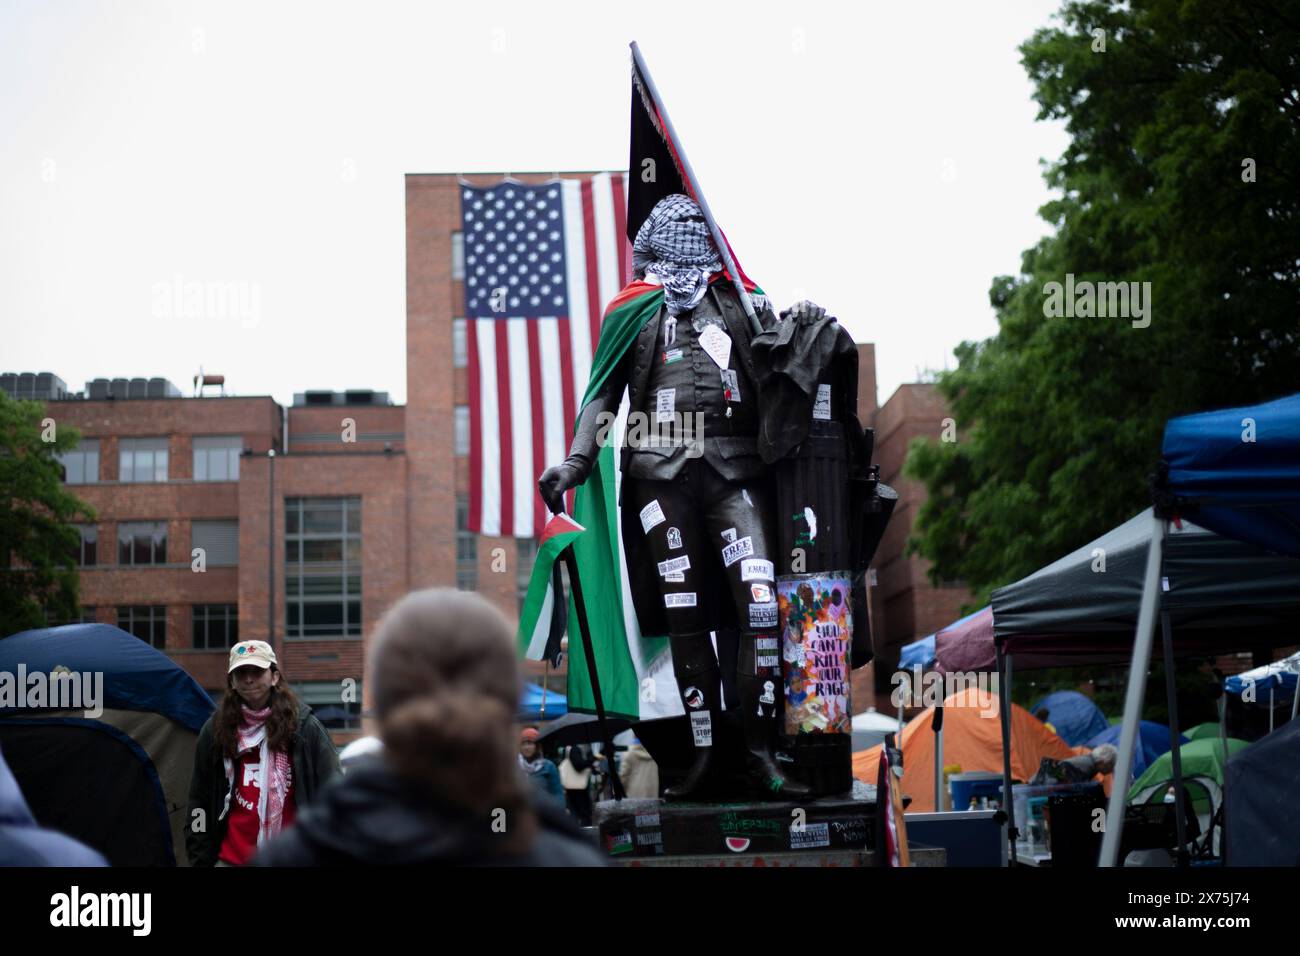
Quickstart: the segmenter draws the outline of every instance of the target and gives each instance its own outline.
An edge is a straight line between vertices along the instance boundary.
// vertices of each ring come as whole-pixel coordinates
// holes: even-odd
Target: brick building
[[[536,551],[534,542],[468,533],[468,389],[458,175],[414,174],[406,176],[407,405],[393,405],[382,391],[302,392],[287,409],[268,397],[185,396],[163,380],[96,380],[75,396],[54,376],[4,375],[0,387],[18,397],[42,399],[55,421],[81,430],[82,446],[66,458],[68,481],[99,515],[83,529],[81,591],[86,618],[122,626],[170,654],[215,696],[223,689],[226,648],[240,638],[271,641],[291,681],[324,717],[340,743],[361,733],[365,686],[362,664],[365,638],[384,610],[409,590],[438,585],[477,590],[515,619]],[[930,386],[904,385],[883,407],[877,408],[874,345],[860,345],[859,417],[875,424],[883,480],[899,489],[901,500],[877,558],[871,611],[878,655],[892,670],[898,646],[953,619],[964,596],[959,588],[930,588],[921,562],[902,553],[921,490],[898,477],[908,441],[917,434],[937,435],[943,410]],[[853,676],[858,707],[871,699],[874,667]],[[503,173],[463,176],[471,183],[494,184]],[[516,174],[521,182],[546,182],[555,174]],[[557,690],[564,688],[563,672],[544,675]],[[543,665],[524,663],[534,680],[543,678]],[[203,550],[204,571],[195,570],[195,548]],[[561,174],[564,178],[589,179],[590,172]]]

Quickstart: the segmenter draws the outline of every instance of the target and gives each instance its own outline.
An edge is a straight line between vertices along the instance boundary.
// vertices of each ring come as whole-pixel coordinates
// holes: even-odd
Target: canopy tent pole
[[[1009,685],[1010,661],[1004,653],[1001,641],[995,640],[996,663],[999,676],[999,711],[1002,741],[1003,775],[1003,799],[1001,808],[1007,819],[1008,851],[1008,866],[1017,866],[1016,847],[1018,839],[1012,790],[1012,782],[1010,755],[1010,700]]]
[[[1269,690],[1270,690],[1269,723],[1269,733],[1271,734],[1274,729],[1274,687],[1271,682]]]
[[[1163,564],[1164,541],[1168,525],[1167,520],[1152,511],[1153,525],[1137,623],[1118,755],[1108,809],[1099,866],[1116,867],[1122,832],[1127,792],[1126,783],[1131,773],[1135,747],[1153,641],[1156,610],[1161,600],[1160,581]]]
[[[943,812],[943,717],[944,709],[942,701],[936,708],[934,718],[932,722],[932,729],[935,735],[935,812]]]
[[[1169,712],[1171,759],[1175,793],[1175,815],[1178,846],[1176,861],[1179,866],[1188,866],[1185,810],[1184,799],[1185,788],[1182,776],[1179,730],[1170,615],[1168,609],[1161,609],[1161,619],[1164,663],[1165,667],[1167,703]],[[1129,785],[1125,779],[1123,785],[1126,793]],[[1120,784],[1112,783],[1113,788]]]
[[[1291,720],[1295,720],[1297,713],[1297,705],[1300,704],[1300,682],[1298,682],[1297,686],[1293,692],[1293,703],[1291,713]]]

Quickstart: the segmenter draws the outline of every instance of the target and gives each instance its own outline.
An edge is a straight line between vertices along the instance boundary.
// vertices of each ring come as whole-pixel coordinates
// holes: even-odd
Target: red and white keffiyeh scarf
[[[241,705],[241,717],[237,737],[237,753],[241,755],[250,750],[257,749],[259,766],[259,799],[258,810],[259,828],[257,844],[261,847],[280,832],[284,807],[292,780],[292,764],[289,754],[283,751],[269,751],[266,723],[271,713],[269,705],[257,711]],[[224,761],[228,785],[234,778],[234,762],[226,757]]]

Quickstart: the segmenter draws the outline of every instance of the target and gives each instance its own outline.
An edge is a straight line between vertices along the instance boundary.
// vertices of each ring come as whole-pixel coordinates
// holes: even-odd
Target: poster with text
[[[851,733],[851,715],[849,662],[852,637],[852,617],[849,605],[849,577],[847,573],[830,572],[779,578],[778,583],[779,620],[782,628],[782,659],[785,693],[785,734],[813,733]]]

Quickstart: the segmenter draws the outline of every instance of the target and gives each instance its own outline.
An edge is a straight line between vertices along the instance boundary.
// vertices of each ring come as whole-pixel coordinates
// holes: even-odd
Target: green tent
[[[1218,739],[1220,734],[1220,728],[1218,722],[1207,722],[1196,725],[1183,733],[1190,741],[1194,741],[1204,739]],[[1233,752],[1230,747],[1230,754]]]
[[[1200,739],[1191,741],[1180,748],[1181,769],[1184,780],[1195,780],[1205,784],[1217,804],[1218,795],[1222,790],[1223,776],[1222,746],[1217,736],[1213,739]],[[1157,792],[1162,794],[1173,778],[1171,753],[1167,752],[1156,759],[1134,783],[1128,793],[1127,800],[1131,803],[1145,803]],[[1229,757],[1248,746],[1249,742],[1234,738],[1227,739]]]

